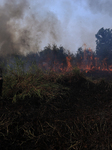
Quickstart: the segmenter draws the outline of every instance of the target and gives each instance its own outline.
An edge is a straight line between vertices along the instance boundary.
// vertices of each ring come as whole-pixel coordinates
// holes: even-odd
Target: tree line
[[[72,65],[79,63],[86,58],[88,61],[90,58],[92,54],[93,59],[93,61],[95,57],[100,58],[98,59],[102,62],[106,57],[107,64],[110,65],[112,64],[112,29],[106,29],[102,28],[95,34],[96,40],[96,50],[94,51],[87,48],[85,50],[81,47],[79,48],[75,54],[71,54],[69,50],[67,50],[62,46],[59,47],[56,45],[55,44],[51,46],[50,43],[48,46],[44,47],[44,49],[38,53],[30,53],[26,56],[20,55],[13,55],[9,57],[11,58],[0,58],[2,64],[4,63],[6,66],[9,62],[11,63],[15,61],[15,58],[18,58],[25,62],[27,62],[27,65],[25,66],[29,67],[32,63],[38,64],[37,65],[42,63],[43,62],[48,62],[49,64],[52,68],[55,62],[55,65],[59,63],[59,64],[63,64],[63,67],[65,67],[67,66],[67,62],[66,57],[71,57],[71,61],[70,59]],[[11,60],[7,62],[6,60]],[[86,57],[85,55],[86,52]]]

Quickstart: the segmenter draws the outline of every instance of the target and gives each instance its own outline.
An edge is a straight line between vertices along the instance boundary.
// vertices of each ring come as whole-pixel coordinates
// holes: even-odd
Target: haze
[[[15,53],[18,54],[26,54],[30,52],[37,52],[41,50],[49,44],[55,44],[60,47],[60,45],[69,50],[73,53],[75,53],[79,47],[82,47],[84,43],[89,47],[95,50],[95,35],[101,27],[108,28],[112,28],[112,20],[111,22],[112,10],[111,8],[112,4],[112,0],[101,0],[97,1],[97,0],[92,1],[88,0],[40,0],[34,0],[30,1],[26,0],[16,0],[18,1],[12,0],[1,0],[0,5],[0,55],[10,55]]]

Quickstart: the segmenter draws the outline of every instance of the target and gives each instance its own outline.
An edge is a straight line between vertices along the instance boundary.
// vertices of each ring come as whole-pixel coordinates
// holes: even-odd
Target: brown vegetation
[[[3,95],[0,100],[0,148],[9,150],[10,149],[29,149],[27,150],[35,149],[42,150],[46,149],[59,150],[70,150],[77,149],[81,150],[88,149],[94,149],[99,150],[108,149],[108,150],[112,148],[112,140],[111,136],[112,132],[112,123],[111,119],[112,113],[112,87],[109,83],[102,79],[95,82],[89,78],[82,74],[77,70],[73,70],[68,73],[58,74],[54,72],[49,72],[45,74],[39,70],[34,74],[29,74],[22,76],[15,74],[11,76],[6,76],[4,79],[3,91]]]

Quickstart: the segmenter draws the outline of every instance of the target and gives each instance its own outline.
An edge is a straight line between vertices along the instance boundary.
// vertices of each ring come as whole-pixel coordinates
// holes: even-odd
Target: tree
[[[111,63],[112,53],[112,29],[107,29],[101,28],[97,33],[95,36],[97,40],[96,41],[96,54],[98,58],[99,56],[100,60],[104,60],[102,59],[107,58],[107,60],[110,64]]]

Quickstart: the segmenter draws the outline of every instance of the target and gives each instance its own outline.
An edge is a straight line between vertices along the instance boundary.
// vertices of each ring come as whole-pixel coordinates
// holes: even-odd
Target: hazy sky
[[[4,21],[0,27],[0,33],[3,38],[0,37],[1,52],[3,48],[7,49],[5,52],[10,51],[12,54],[14,49],[16,49],[15,52],[20,51],[22,52],[37,51],[37,49],[41,49],[49,44],[56,44],[59,46],[61,45],[68,49],[72,52],[75,53],[79,47],[83,46],[84,42],[88,47],[91,47],[94,51],[96,46],[95,41],[95,35],[101,27],[108,28],[112,28],[112,0],[31,0],[0,0],[1,4],[0,9],[0,22]],[[9,50],[6,48],[5,43],[10,47],[13,47],[13,50]],[[12,39],[7,42],[9,36]]]

